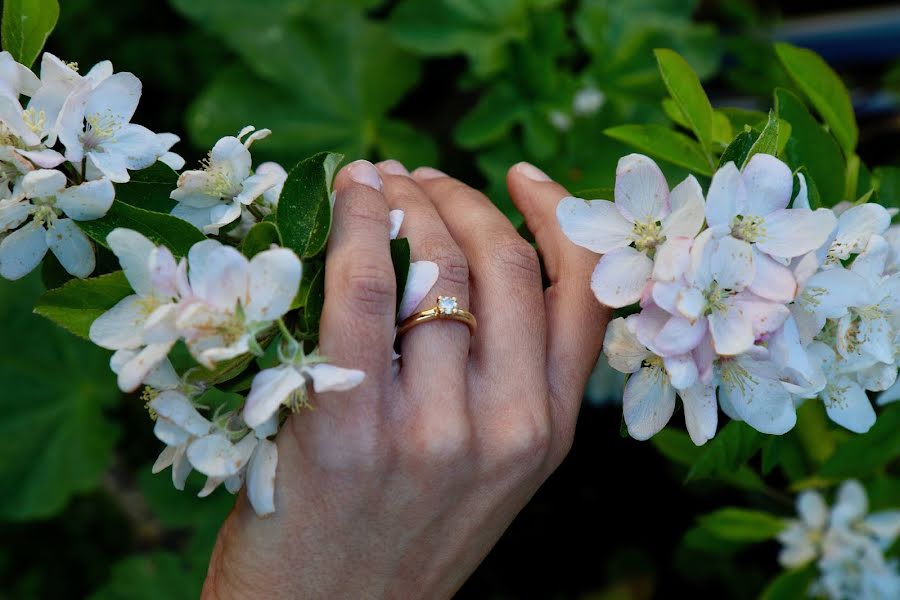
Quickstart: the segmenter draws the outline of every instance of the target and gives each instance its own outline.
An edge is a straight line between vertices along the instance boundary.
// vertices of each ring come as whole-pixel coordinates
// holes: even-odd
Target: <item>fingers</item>
[[[378,164],[384,181],[384,191],[390,208],[403,210],[405,216],[399,233],[409,239],[412,261],[426,260],[435,262],[439,268],[438,280],[416,311],[436,306],[438,296],[456,297],[460,308],[469,308],[469,278],[467,262],[463,253],[452,237],[426,194],[406,172],[405,168],[395,160]],[[466,324],[454,321],[439,320],[418,325],[406,332],[400,341],[402,361],[401,377],[406,385],[430,385],[434,382],[442,383],[444,392],[456,388],[464,395],[466,366],[468,359],[470,334]]]
[[[327,251],[325,282],[325,299],[320,328],[320,347],[323,354],[339,366],[365,370],[364,387],[376,386],[386,379],[390,370],[395,308],[395,279],[390,255],[389,238],[390,230],[388,205],[382,192],[383,183],[376,168],[366,161],[356,161],[343,168],[336,178],[333,226]]]
[[[572,243],[563,234],[556,219],[556,209],[559,201],[570,194],[540,170],[527,163],[519,163],[508,170],[507,183],[512,200],[524,217],[528,228],[533,232],[551,284],[545,293],[548,328],[548,379],[561,425],[573,428],[584,387],[598,357],[606,324],[610,317],[610,311],[599,304],[590,289],[591,275],[598,259],[597,255]]]
[[[544,313],[540,268],[536,252],[515,230],[510,222],[484,195],[468,186],[433,169],[421,168],[413,176],[428,193],[454,240],[459,244],[469,263],[473,312],[479,320],[479,331],[473,342],[473,355],[479,372],[486,374],[514,371],[521,377],[517,381],[522,385],[534,384],[527,379],[532,374],[544,379],[542,368],[546,348]]]

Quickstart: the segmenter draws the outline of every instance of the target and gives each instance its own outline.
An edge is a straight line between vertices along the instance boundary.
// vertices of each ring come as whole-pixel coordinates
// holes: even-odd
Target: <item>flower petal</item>
[[[815,530],[822,530],[826,526],[828,517],[828,508],[821,494],[812,490],[806,490],[798,495],[796,500],[797,512],[807,526]]]
[[[866,433],[875,422],[876,416],[873,408],[865,392],[859,384],[847,377],[841,377],[836,381],[830,381],[820,393],[829,418],[836,423],[856,433]]]
[[[275,512],[274,497],[275,480],[278,456],[276,444],[264,439],[259,442],[248,467],[247,474],[247,488],[248,498],[257,516],[264,516]]]
[[[147,345],[122,367],[118,375],[118,386],[124,392],[129,393],[135,391],[146,379],[166,356],[174,343],[158,343]]]
[[[670,356],[682,354],[692,351],[701,341],[707,331],[707,320],[699,319],[692,322],[685,318],[676,316],[669,319],[654,339],[654,345],[659,351],[661,356]]]
[[[685,421],[688,432],[694,444],[700,446],[714,437],[717,429],[718,409],[716,399],[715,388],[711,385],[698,383],[679,391],[685,412]]]
[[[286,248],[274,248],[257,254],[249,261],[249,272],[250,301],[245,308],[247,318],[251,321],[271,321],[281,317],[288,311],[298,291],[302,274],[301,261],[294,252]]]
[[[72,219],[57,219],[55,223],[46,230],[46,241],[47,245],[68,273],[79,278],[84,278],[90,275],[94,270],[96,263],[93,245],[87,237]]]
[[[640,440],[648,439],[660,431],[669,421],[674,411],[675,405],[675,391],[668,382],[668,378],[659,367],[644,367],[629,378],[624,389],[623,400],[623,410],[624,418],[629,434],[634,438]]]
[[[556,213],[559,224],[563,232],[569,240],[578,245],[597,253],[603,254],[629,245],[633,239],[633,225],[625,219],[613,203],[606,200],[595,200],[587,201],[572,197],[565,197],[559,202]]]
[[[662,223],[662,233],[668,237],[682,237],[694,238],[702,228],[705,217],[705,206],[702,189],[693,175],[689,175],[686,179],[673,188],[670,194],[671,212]]]
[[[751,323],[736,306],[730,306],[724,311],[714,311],[707,316],[708,324],[716,352],[721,355],[725,356],[741,354],[751,347],[755,340]]]
[[[143,326],[147,317],[141,297],[137,295],[130,295],[123,299],[92,322],[89,333],[89,337],[92,342],[104,348],[114,350],[138,348],[142,342]]]
[[[345,391],[353,388],[360,384],[365,377],[365,373],[359,370],[352,369],[348,369],[324,363],[320,363],[303,367],[303,372],[312,379],[313,389],[316,393],[320,393],[338,391]]]
[[[210,477],[223,479],[236,474],[248,463],[253,451],[259,440],[251,434],[246,436],[236,443],[232,443],[225,434],[217,432],[195,440],[187,447],[187,455],[193,468]]]
[[[603,349],[609,364],[614,369],[623,373],[632,373],[640,369],[644,360],[649,357],[650,353],[629,328],[626,319],[620,317],[611,321],[607,327],[603,345]],[[627,318],[634,320],[637,315],[633,315]]]
[[[748,357],[739,357],[729,364],[723,366],[723,375],[721,379],[720,395],[724,393],[733,408],[748,425],[763,433],[781,435],[792,429],[796,422],[796,413],[791,395],[777,379],[774,366],[764,365]]]
[[[710,267],[713,277],[722,288],[736,290],[744,289],[753,281],[755,273],[754,257],[751,245],[745,241],[737,239],[731,236],[725,236],[710,243],[715,245],[710,258]]]
[[[755,243],[759,249],[775,257],[790,258],[803,255],[819,248],[827,241],[838,222],[832,211],[825,209],[811,211],[804,209],[781,209],[766,215],[764,219],[764,235]]]
[[[255,376],[243,410],[243,418],[249,427],[254,428],[259,426],[269,419],[294,390],[305,386],[305,380],[292,366],[284,365],[279,367],[262,370]]]
[[[169,446],[179,446],[185,444],[191,436],[188,433],[167,419],[162,417],[157,417],[154,427],[154,435],[161,441]]]
[[[747,191],[747,202],[745,214],[763,216],[780,209],[785,209],[789,204],[793,188],[793,177],[790,168],[783,162],[770,154],[755,154],[746,165],[743,170],[742,175]]]
[[[865,248],[854,260],[850,267],[851,271],[870,281],[879,281],[883,275],[885,270],[886,262],[890,252],[890,247],[886,240],[880,235],[873,235],[869,240]]]
[[[691,353],[685,353],[680,355],[665,357],[663,360],[665,371],[668,376],[671,386],[677,390],[682,390],[691,387],[697,382],[698,376],[698,370]]]
[[[140,296],[151,296],[153,292],[152,280],[149,263],[149,258],[156,246],[151,241],[141,234],[133,230],[122,228],[116,228],[107,235],[107,243],[112,251],[116,255],[133,290]]]
[[[868,511],[868,501],[866,492],[860,482],[854,479],[849,479],[842,483],[837,492],[834,506],[832,507],[831,522],[832,525],[848,525],[856,522],[864,517]]]
[[[608,253],[601,257],[592,275],[591,288],[598,300],[602,303],[613,308],[620,308],[639,301],[649,280],[654,262],[644,254],[630,247],[625,247]]]
[[[848,253],[857,253],[863,250],[869,239],[873,235],[881,235],[890,227],[891,216],[883,206],[875,203],[865,203],[851,208],[841,214],[837,226],[837,232],[835,240],[835,244],[840,246],[844,250],[840,254],[840,258],[845,258]]]
[[[404,211],[399,209],[389,211],[390,227],[390,239],[396,239],[399,233],[404,217]]]
[[[89,181],[66,189],[56,195],[56,204],[66,215],[73,219],[83,221],[97,219],[104,216],[112,205],[115,194],[112,182],[104,178],[99,180]]]
[[[34,221],[13,232],[0,241],[0,276],[12,280],[20,279],[29,273],[40,264],[48,249],[46,241],[46,231],[43,226]]]
[[[168,420],[193,436],[199,437],[207,435],[212,427],[212,423],[201,415],[184,394],[176,391],[163,391],[150,401],[149,407],[162,417]]]
[[[62,172],[54,169],[40,169],[26,173],[23,178],[22,183],[22,189],[27,198],[44,198],[56,195],[66,186],[66,177]]]
[[[411,315],[425,298],[437,282],[439,275],[439,269],[437,263],[430,261],[415,261],[410,264],[406,283],[400,303],[397,319],[402,320]]]
[[[86,106],[85,113],[89,115],[96,115],[100,118],[112,118],[121,123],[126,123],[130,121],[137,107],[142,91],[141,81],[131,73],[121,72],[106,77],[92,92]]]
[[[793,300],[797,292],[797,283],[791,270],[754,248],[753,260],[755,271],[755,275],[748,289],[755,294],[772,301],[787,304]]]
[[[653,277],[654,281],[672,282],[681,277],[690,267],[691,259],[690,249],[693,242],[693,238],[683,237],[671,237],[658,247],[654,258]]]
[[[729,162],[714,173],[708,192],[705,210],[707,223],[711,227],[721,226],[730,227],[733,218],[738,215],[743,214],[747,199],[747,191],[740,172],[733,162]]]
[[[626,219],[632,222],[651,223],[661,220],[667,216],[670,210],[668,185],[664,175],[656,163],[648,157],[640,154],[631,154],[619,159],[616,171],[615,192],[615,205]]]

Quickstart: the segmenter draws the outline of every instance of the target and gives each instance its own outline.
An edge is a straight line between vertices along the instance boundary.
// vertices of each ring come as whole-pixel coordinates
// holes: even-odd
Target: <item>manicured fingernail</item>
[[[414,177],[425,180],[430,180],[444,177],[448,177],[446,174],[436,169],[429,167],[420,167],[414,171]]]
[[[348,175],[351,180],[359,184],[364,185],[379,191],[383,190],[383,182],[377,170],[373,164],[365,160],[357,160],[346,167]]]
[[[410,174],[403,164],[398,161],[391,159],[390,159],[377,163],[377,167],[384,172],[392,175],[409,176]]]
[[[514,167],[517,172],[529,179],[536,182],[547,182],[552,181],[548,175],[533,165],[527,162],[520,162]]]

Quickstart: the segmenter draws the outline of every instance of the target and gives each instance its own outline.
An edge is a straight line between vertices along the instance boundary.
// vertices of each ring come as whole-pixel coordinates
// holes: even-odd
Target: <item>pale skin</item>
[[[594,299],[588,283],[598,257],[566,240],[555,218],[556,203],[569,193],[530,164],[512,166],[507,178],[510,194],[534,235],[550,286],[544,290],[537,253],[483,194],[435,169],[421,168],[410,174],[396,160],[373,165],[357,160],[337,175],[334,223],[327,253],[326,297],[321,324],[321,351],[334,364],[366,371],[362,385],[348,392],[322,394],[312,399],[315,410],[292,415],[277,439],[279,457],[274,515],[257,518],[243,494],[220,530],[203,591],[203,598],[449,598],[466,580],[538,488],[563,460],[571,446],[582,393],[598,355],[609,313]],[[479,319],[477,334],[471,338],[465,324],[444,320],[418,325],[401,338],[402,367],[395,377],[390,364],[397,290],[389,250],[390,209],[406,211],[400,235],[409,238],[413,260],[432,260],[439,264],[440,278],[419,309],[434,307],[438,295],[454,296]]]

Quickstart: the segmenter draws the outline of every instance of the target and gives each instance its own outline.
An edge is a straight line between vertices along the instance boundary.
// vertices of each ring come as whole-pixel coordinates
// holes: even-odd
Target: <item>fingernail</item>
[[[520,162],[514,167],[517,172],[529,179],[536,182],[548,182],[553,180],[548,175],[533,165],[527,162]]]
[[[414,171],[414,177],[425,180],[430,180],[444,177],[448,177],[446,174],[436,169],[429,167],[420,167]]]
[[[403,164],[396,160],[390,159],[377,163],[376,165],[380,170],[391,175],[410,176],[410,174]]]
[[[379,191],[383,190],[383,182],[377,170],[373,164],[365,160],[357,160],[346,167],[348,175],[352,181]]]

